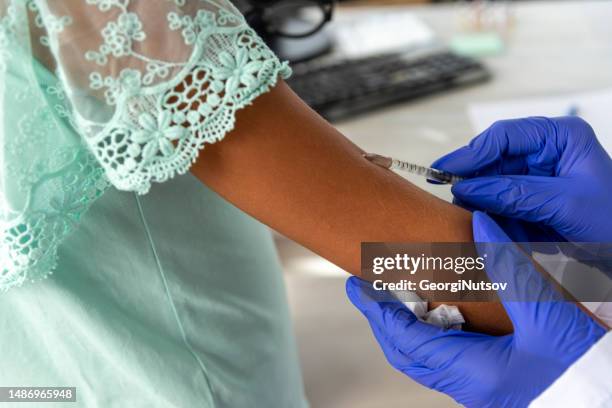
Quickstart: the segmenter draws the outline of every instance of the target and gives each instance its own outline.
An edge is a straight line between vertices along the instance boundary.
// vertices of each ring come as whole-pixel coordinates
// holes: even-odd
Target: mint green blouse
[[[280,269],[269,230],[217,196],[190,175],[173,177],[186,172],[204,145],[220,141],[233,127],[236,112],[290,73],[227,0],[0,0],[0,221],[0,336],[3,346],[0,386],[77,386],[77,407],[305,407],[305,402]]]

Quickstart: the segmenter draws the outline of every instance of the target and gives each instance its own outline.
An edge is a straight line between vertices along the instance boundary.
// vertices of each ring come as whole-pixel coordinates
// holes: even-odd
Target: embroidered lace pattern
[[[161,182],[188,170],[205,144],[219,141],[233,128],[236,112],[270,89],[280,76],[285,78],[291,72],[247,25],[237,10],[227,0],[70,0],[0,0],[0,91],[3,97],[0,136],[5,158],[2,168],[2,238],[0,242],[0,291],[19,285],[25,281],[45,277],[55,269],[58,248],[68,233],[74,229],[85,212],[110,184],[120,189],[146,193],[154,182]]]

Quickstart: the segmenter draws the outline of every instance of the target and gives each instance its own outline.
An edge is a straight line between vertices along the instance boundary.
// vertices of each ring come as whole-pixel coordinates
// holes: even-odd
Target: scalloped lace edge
[[[268,92],[278,84],[279,78],[284,79],[290,77],[292,71],[287,62],[281,62],[275,66],[269,77],[264,80],[260,86],[252,91],[238,104],[224,110],[224,114],[230,119],[222,128],[219,136],[212,135],[196,136],[196,131],[190,131],[187,140],[191,148],[181,151],[162,174],[157,174],[138,172],[132,174],[128,177],[118,178],[113,177],[113,172],[107,173],[110,181],[116,188],[126,191],[134,191],[141,196],[148,193],[153,183],[160,183],[186,173],[196,161],[201,150],[205,148],[206,144],[213,144],[223,140],[227,134],[234,130],[237,112],[250,105],[260,96]],[[156,91],[156,95],[164,94],[168,90]],[[185,79],[191,72],[186,72],[181,80]]]
[[[139,172],[132,177],[118,181],[108,180],[106,175],[87,175],[86,183],[99,183],[101,179],[106,183],[103,187],[99,188],[95,198],[85,204],[82,211],[72,214],[71,218],[74,224],[70,223],[65,227],[60,236],[54,238],[52,242],[39,259],[32,264],[22,267],[15,267],[11,272],[0,275],[0,292],[6,292],[10,289],[21,286],[26,282],[36,282],[48,278],[57,269],[59,257],[58,253],[60,245],[78,228],[76,224],[98,198],[102,196],[106,190],[111,184],[120,189],[130,190],[134,191],[133,187],[138,183],[141,187],[135,190],[137,194],[146,194],[150,189],[153,182],[162,182],[187,172],[196,161],[200,151],[204,149],[206,144],[212,144],[220,141],[235,128],[236,112],[250,105],[260,96],[268,92],[278,84],[279,78],[285,79],[291,75],[291,70],[287,62],[283,62],[275,67],[270,78],[267,78],[261,86],[254,90],[240,103],[226,111],[230,119],[223,128],[221,137],[207,138],[197,138],[192,131],[189,137],[193,143],[190,148],[182,152],[172,164],[172,169],[162,176],[151,174],[143,181]],[[23,226],[27,229],[34,229],[35,222],[25,216],[11,227],[5,228],[5,232],[16,226]],[[8,257],[10,242],[4,240],[0,245],[1,251]],[[43,218],[41,222],[50,224],[54,221],[45,220],[45,217],[51,218],[51,216],[39,214]]]
[[[95,201],[111,186],[100,166],[89,173],[82,174],[79,170],[86,166],[96,164],[96,159],[84,146],[73,163],[69,164],[69,168],[76,165],[78,170],[70,170],[64,175],[68,178],[83,176],[78,182],[76,190],[82,193],[79,201],[81,205],[72,211],[50,213],[36,212],[32,214],[24,214],[16,220],[3,228],[3,236],[0,242],[0,251],[2,258],[2,267],[0,275],[0,292],[6,292],[10,289],[21,286],[27,282],[35,282],[45,279],[54,272],[58,264],[58,251],[60,246],[70,234],[76,230],[81,219]],[[48,240],[49,244],[36,257],[32,257],[32,253],[40,243],[32,244],[36,240]],[[23,253],[24,247],[16,247],[15,243],[19,242],[26,237],[31,244],[27,249],[28,254]],[[45,237],[41,234],[36,234],[37,229],[42,229],[45,233],[58,234],[50,237]],[[20,257],[22,261],[28,260],[26,265],[19,265]]]

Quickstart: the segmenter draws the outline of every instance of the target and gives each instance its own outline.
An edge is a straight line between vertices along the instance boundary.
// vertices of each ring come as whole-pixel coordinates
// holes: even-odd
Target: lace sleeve
[[[163,181],[178,173],[185,172],[205,142],[217,142],[233,128],[235,111],[243,107],[275,83],[278,76],[288,74],[288,67],[281,63],[246,24],[242,16],[227,0],[89,0],[82,1],[38,0],[33,2],[48,33],[42,42],[48,42],[58,67],[58,73],[73,106],[76,125],[90,149],[104,168],[111,183],[118,188],[146,193],[152,181]]]
[[[291,72],[247,25],[239,12],[226,0],[0,0],[0,141],[3,157],[0,169],[2,222],[0,290],[45,276],[53,270],[58,246],[91,204],[110,184],[120,189],[146,193],[153,182],[161,182],[188,170],[205,144],[219,141],[233,128],[236,112],[275,84],[279,76],[286,77]]]

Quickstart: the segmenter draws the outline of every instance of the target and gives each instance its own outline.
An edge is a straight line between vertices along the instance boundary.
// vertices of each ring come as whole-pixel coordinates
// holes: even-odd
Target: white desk
[[[474,136],[465,110],[468,103],[519,97],[549,95],[612,86],[612,2],[558,2],[517,3],[515,7],[516,24],[504,54],[484,59],[495,75],[490,83],[454,92],[442,94],[393,107],[338,124],[339,129],[364,149],[386,154],[394,154],[421,164],[428,164],[442,154],[465,143]],[[293,243],[281,240],[279,246],[281,257],[286,267],[289,296],[294,316],[307,393],[314,408],[359,408],[412,406],[427,407],[447,407],[455,405],[449,399],[426,389],[399,374],[387,365],[364,320],[344,297],[344,278],[337,275],[325,278],[312,273],[326,269],[319,258]],[[410,8],[428,23],[444,38],[450,38],[456,25],[457,6],[422,6]],[[450,198],[448,187],[431,186],[420,179],[410,179],[418,185],[445,198]]]
[[[466,115],[466,108],[469,103],[521,97],[551,95],[583,90],[597,89],[612,86],[612,2],[573,1],[569,2],[541,2],[517,4],[514,9],[515,27],[510,35],[505,54],[483,59],[493,73],[493,78],[489,83],[420,99],[337,124],[342,132],[366,150],[398,155],[407,160],[426,165],[441,155],[467,142],[475,135]],[[409,8],[433,28],[439,36],[446,39],[453,35],[457,24],[458,6],[422,6]],[[432,193],[449,198],[448,187],[434,187],[418,178],[409,179]]]

